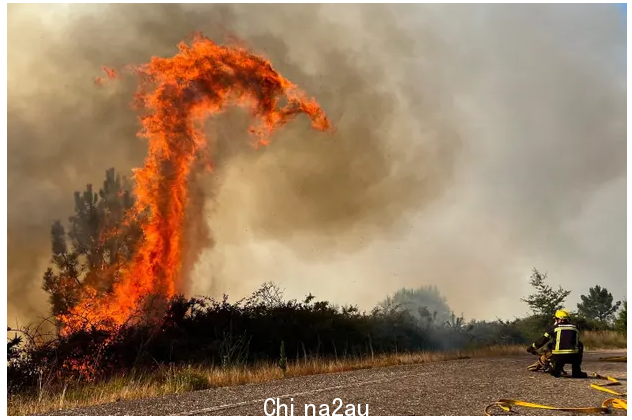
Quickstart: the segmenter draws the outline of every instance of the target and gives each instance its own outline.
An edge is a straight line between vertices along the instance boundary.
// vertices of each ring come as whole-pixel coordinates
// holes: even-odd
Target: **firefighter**
[[[537,350],[548,343],[551,354],[549,361],[551,365],[550,372],[552,376],[557,377],[561,376],[565,364],[572,364],[572,378],[587,378],[587,374],[581,370],[581,366],[583,357],[583,345],[579,340],[579,332],[576,326],[572,325],[569,320],[569,313],[565,310],[558,310],[555,314],[555,324],[547,330],[544,335],[527,348],[527,352],[537,355]]]

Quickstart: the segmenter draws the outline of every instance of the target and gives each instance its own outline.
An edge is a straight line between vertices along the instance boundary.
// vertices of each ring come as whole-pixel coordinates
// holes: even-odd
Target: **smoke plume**
[[[123,173],[142,165],[147,144],[134,137],[139,128],[130,104],[135,86],[132,78],[97,89],[93,82],[102,65],[116,67],[147,62],[151,56],[172,56],[179,41],[198,30],[221,44],[236,36],[255,52],[269,58],[276,69],[318,100],[337,130],[333,135],[311,132],[308,121],[299,119],[275,135],[270,146],[255,150],[250,146],[245,115],[236,110],[207,124],[214,145],[214,173],[195,178],[196,198],[212,236],[207,238],[202,225],[184,261],[190,269],[188,293],[242,296],[264,281],[278,281],[292,298],[312,292],[319,298],[369,307],[400,287],[436,284],[455,310],[473,318],[521,315],[518,298],[529,292],[527,281],[532,266],[548,271],[553,281],[573,290],[569,303],[597,282],[620,298],[625,295],[626,77],[625,23],[615,8],[605,5],[398,5],[85,5],[53,6],[11,5],[8,9],[8,287],[9,323],[18,317],[22,323],[47,312],[40,279],[50,257],[50,223],[72,214],[72,192],[89,183],[100,185],[109,166]]]

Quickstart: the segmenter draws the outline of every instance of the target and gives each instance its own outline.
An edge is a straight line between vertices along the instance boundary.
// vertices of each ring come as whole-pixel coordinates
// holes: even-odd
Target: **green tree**
[[[627,299],[624,299],[622,305],[615,322],[615,329],[620,332],[627,335]]]
[[[58,315],[66,313],[77,304],[82,286],[81,280],[82,268],[79,262],[79,254],[73,251],[69,251],[66,239],[66,232],[61,222],[55,221],[51,229],[52,251],[51,262],[54,268],[48,267],[44,275],[44,280],[43,289],[49,294],[49,298],[53,315]]]
[[[68,229],[59,221],[54,222],[51,229],[52,255],[51,260],[52,266],[47,269],[43,277],[43,289],[48,293],[53,315],[65,314],[77,304],[83,289],[87,284],[102,292],[110,292],[117,279],[120,264],[129,260],[133,254],[134,246],[142,235],[136,220],[130,220],[125,216],[134,204],[129,179],[116,174],[114,168],[106,170],[105,180],[101,189],[95,193],[91,184],[87,184],[85,192],[74,192],[75,212],[68,220]]]
[[[620,301],[613,303],[613,295],[606,289],[597,285],[594,287],[589,288],[588,296],[585,295],[581,295],[581,302],[577,304],[578,312],[580,315],[588,319],[596,320],[604,323],[608,323],[612,321],[621,304]]]
[[[384,310],[391,310],[396,309],[405,311],[418,320],[427,323],[431,323],[439,325],[443,325],[452,320],[453,313],[449,306],[445,297],[441,295],[437,287],[433,286],[425,286],[414,289],[403,288],[396,291],[393,296],[389,296],[377,306]]]
[[[555,311],[561,309],[565,300],[571,292],[560,287],[556,290],[547,284],[546,280],[548,276],[539,272],[535,267],[530,277],[530,284],[535,288],[536,292],[520,300],[527,303],[534,316],[542,317],[549,317],[553,315]]]

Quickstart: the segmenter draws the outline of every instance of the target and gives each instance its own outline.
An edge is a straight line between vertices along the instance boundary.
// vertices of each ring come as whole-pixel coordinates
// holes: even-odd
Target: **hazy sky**
[[[10,5],[8,19],[8,268],[9,318],[28,319],[46,313],[40,278],[50,257],[49,226],[57,218],[66,219],[72,210],[72,192],[91,182],[101,184],[105,170],[112,165],[123,173],[142,163],[146,145],[134,137],[138,127],[130,107],[133,79],[99,90],[91,83],[102,65],[121,66],[175,53],[175,44],[196,29],[217,40],[233,33],[270,59],[283,74],[317,98],[339,131],[331,137],[312,132],[298,120],[277,136],[265,152],[230,145],[245,143],[244,127],[237,113],[216,123],[218,173],[202,181],[215,247],[205,251],[192,276],[194,293],[228,293],[238,298],[270,279],[283,285],[289,297],[301,297],[310,292],[323,299],[369,308],[397,288],[436,284],[456,312],[477,318],[511,317],[527,311],[518,298],[530,292],[527,281],[533,266],[549,272],[553,284],[571,289],[570,307],[595,283],[607,287],[620,300],[626,293],[626,25],[618,5],[310,5],[274,6],[230,5],[144,6],[132,5]]]

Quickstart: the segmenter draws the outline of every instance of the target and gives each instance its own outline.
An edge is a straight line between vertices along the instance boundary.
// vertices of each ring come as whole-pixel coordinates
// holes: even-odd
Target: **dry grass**
[[[133,373],[102,382],[91,384],[70,384],[60,389],[44,389],[36,396],[17,395],[8,400],[7,415],[33,415],[60,409],[66,409],[132,399],[137,399],[218,387],[265,382],[290,377],[390,366],[442,361],[476,357],[506,356],[524,353],[524,346],[493,346],[484,349],[449,352],[424,352],[382,355],[371,358],[351,358],[335,360],[314,359],[288,364],[285,374],[275,363],[263,364],[253,367],[210,368],[201,366],[167,367],[151,373]]]
[[[610,331],[586,331],[581,334],[581,339],[587,350],[608,349],[623,349],[627,348],[627,336],[618,332]]]
[[[62,387],[51,387],[42,389],[38,395],[18,395],[8,399],[8,415],[32,415],[60,409],[66,409],[125,400],[145,398],[218,387],[265,382],[290,377],[390,366],[443,361],[465,358],[515,355],[524,353],[524,346],[495,346],[479,349],[448,352],[425,352],[379,355],[372,358],[350,358],[334,360],[324,359],[310,359],[294,363],[288,363],[286,374],[274,363],[259,364],[253,367],[230,367],[226,368],[197,366],[165,367],[153,372],[136,372],[113,378],[107,381],[89,384],[83,383],[72,383]],[[614,332],[583,332],[582,338],[587,350],[627,348],[627,336]]]

